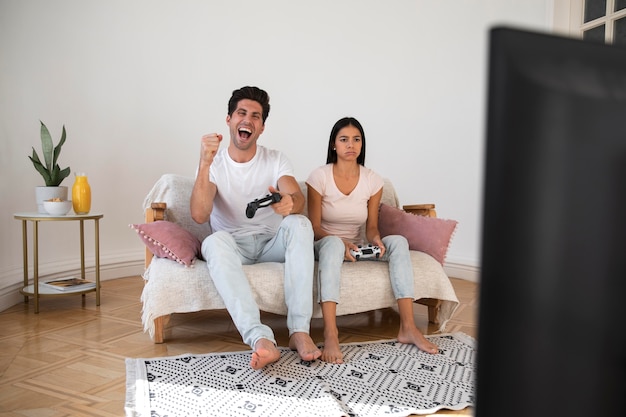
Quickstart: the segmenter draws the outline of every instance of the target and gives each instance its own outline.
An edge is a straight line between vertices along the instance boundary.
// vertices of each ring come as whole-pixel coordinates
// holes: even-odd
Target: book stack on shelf
[[[41,285],[46,288],[52,289],[63,292],[83,290],[95,289],[95,282],[88,281],[84,279],[75,277],[65,277],[41,282]]]

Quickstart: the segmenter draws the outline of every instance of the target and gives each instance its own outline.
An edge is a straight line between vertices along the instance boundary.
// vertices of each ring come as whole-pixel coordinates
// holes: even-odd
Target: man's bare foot
[[[289,347],[293,350],[297,351],[301,359],[307,361],[312,361],[319,358],[323,354],[319,349],[313,342],[308,333],[300,332],[296,332],[291,335],[289,343]]]
[[[277,361],[280,357],[280,351],[276,347],[273,342],[267,339],[262,339],[257,340],[252,357],[250,363],[251,368],[257,370],[262,368],[269,364]]]
[[[398,341],[402,343],[413,344],[423,351],[427,353],[433,354],[437,354],[439,351],[438,347],[427,339],[424,336],[419,329],[414,326],[409,327],[411,328],[405,329],[401,328],[398,335]]]
[[[324,332],[325,336],[324,349],[323,347],[321,359],[326,362],[334,364],[343,364],[343,354],[340,348],[338,338],[338,333],[335,329],[335,331]]]

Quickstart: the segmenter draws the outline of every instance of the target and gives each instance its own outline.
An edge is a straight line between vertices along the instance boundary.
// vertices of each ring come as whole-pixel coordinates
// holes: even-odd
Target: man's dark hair
[[[228,103],[228,115],[232,116],[233,113],[236,109],[239,101],[246,99],[252,100],[258,102],[262,107],[262,119],[264,124],[270,112],[269,95],[265,91],[257,87],[251,86],[246,86],[234,91]]]
[[[348,126],[355,126],[360,132],[362,145],[361,147],[361,151],[357,158],[357,163],[364,166],[365,164],[365,157],[366,145],[364,129],[358,120],[352,117],[344,117],[336,122],[331,131],[328,146],[326,164],[337,162],[337,153],[335,149],[335,141],[338,134],[341,129]]]

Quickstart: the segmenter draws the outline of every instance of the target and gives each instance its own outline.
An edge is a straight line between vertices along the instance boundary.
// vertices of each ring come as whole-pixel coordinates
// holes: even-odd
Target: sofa
[[[191,220],[189,202],[194,182],[194,178],[173,174],[163,174],[144,198],[145,224],[129,225],[138,232],[146,247],[144,280],[145,284],[141,295],[143,328],[155,343],[163,343],[165,339],[165,327],[171,314],[226,308],[214,285],[200,251],[200,242],[212,232],[209,224],[198,224]],[[340,302],[337,306],[337,315],[353,314],[396,306],[389,279],[388,263],[376,261],[344,262],[342,269]],[[410,254],[414,268],[415,290],[414,299],[428,308],[429,321],[438,324],[438,330],[443,331],[459,303],[450,281],[443,268],[443,259],[438,260],[423,251],[411,249]],[[282,315],[287,313],[283,291],[284,264],[270,262],[243,266],[258,305],[261,311]],[[385,179],[381,204],[399,212],[399,201],[392,183]],[[317,301],[317,265],[316,261],[314,288],[311,296],[314,301],[313,319],[322,317],[320,307]],[[426,206],[411,206],[416,210],[420,209],[435,219],[434,205]],[[306,186],[304,182],[299,183],[306,197]],[[443,243],[446,251],[449,240]],[[427,218],[410,214],[411,217]]]

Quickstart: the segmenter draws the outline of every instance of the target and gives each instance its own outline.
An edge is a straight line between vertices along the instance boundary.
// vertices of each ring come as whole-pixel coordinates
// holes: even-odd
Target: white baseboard
[[[141,275],[144,270],[144,261],[141,259],[132,261],[114,262],[100,265],[100,280],[103,281],[135,275]],[[24,301],[24,296],[18,292],[23,287],[22,272],[20,269],[19,274],[19,282],[15,283],[0,289],[0,311],[3,311],[11,307]],[[80,269],[71,269],[39,277],[41,279],[49,279],[72,275],[80,275]],[[86,276],[91,277],[94,273],[94,267],[86,267]]]
[[[466,280],[478,283],[480,282],[480,267],[463,263],[453,262],[447,262],[447,260],[444,264],[444,269],[449,277],[457,278]]]

